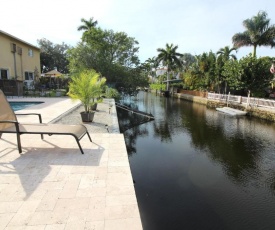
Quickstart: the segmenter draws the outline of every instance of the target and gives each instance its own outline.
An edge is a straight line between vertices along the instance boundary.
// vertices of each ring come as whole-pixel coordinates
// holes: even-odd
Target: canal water
[[[155,121],[140,120],[131,113],[118,109],[119,125],[127,124],[129,116],[134,127],[128,126],[124,134],[139,207],[144,230],[203,229],[275,229],[275,124],[250,117],[231,117],[211,109],[207,109],[206,106],[174,98],[167,98],[144,92],[140,92],[135,100],[121,101],[137,109],[155,115]],[[139,122],[144,124],[138,125]]]

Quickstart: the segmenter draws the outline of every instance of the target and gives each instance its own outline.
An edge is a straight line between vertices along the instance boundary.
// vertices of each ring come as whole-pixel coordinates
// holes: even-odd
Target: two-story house
[[[37,81],[41,74],[40,69],[40,49],[33,45],[11,35],[5,32],[0,30],[0,88],[7,88],[3,90],[5,90],[7,94],[12,94],[17,95],[21,94],[23,83],[28,87],[30,87]],[[16,90],[11,87],[8,89],[10,85],[17,88]]]

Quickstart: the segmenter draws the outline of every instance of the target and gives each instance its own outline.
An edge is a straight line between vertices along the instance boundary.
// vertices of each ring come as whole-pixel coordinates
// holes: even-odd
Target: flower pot
[[[84,112],[79,113],[81,114],[82,122],[92,122],[94,117],[94,112],[86,112],[88,113]]]
[[[97,108],[97,103],[94,103],[91,107],[90,106],[91,110],[95,111]]]

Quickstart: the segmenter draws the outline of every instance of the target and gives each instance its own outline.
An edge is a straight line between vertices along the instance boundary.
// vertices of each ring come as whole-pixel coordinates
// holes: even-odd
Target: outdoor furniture
[[[15,114],[13,110],[7,100],[1,89],[0,91],[0,139],[3,133],[15,133],[17,137],[17,141],[18,149],[19,153],[22,153],[21,143],[20,136],[22,134],[41,134],[41,140],[44,134],[50,135],[70,135],[74,137],[77,143],[82,154],[84,154],[83,150],[79,142],[86,133],[90,141],[92,142],[91,138],[88,132],[86,127],[83,125],[72,125],[54,124],[50,124],[42,123],[42,119],[41,114],[32,113],[24,114]],[[38,116],[40,123],[27,124],[23,123],[19,123],[17,120],[16,115],[34,115]]]

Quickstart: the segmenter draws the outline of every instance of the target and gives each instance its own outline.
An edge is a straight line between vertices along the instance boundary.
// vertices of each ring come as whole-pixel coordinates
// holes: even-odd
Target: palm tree
[[[216,53],[218,56],[218,57],[222,58],[222,59],[224,62],[229,60],[230,59],[237,60],[237,59],[236,55],[230,53],[234,52],[232,51],[237,51],[237,48],[233,47],[234,48],[229,48],[229,46],[225,46],[224,48],[220,48],[218,52]]]
[[[237,48],[245,46],[253,46],[253,57],[257,56],[256,55],[256,50],[257,46],[267,46],[274,47],[275,45],[275,25],[269,25],[271,20],[267,18],[267,13],[263,11],[259,11],[257,15],[252,17],[251,19],[247,19],[243,21],[243,25],[246,29],[243,33],[239,33],[235,34],[232,38],[232,41],[235,47]]]
[[[158,63],[156,62],[156,58],[154,57],[150,58],[149,58],[145,61],[146,65],[147,63],[149,67],[149,74],[154,78],[152,79],[154,83],[155,80],[156,74],[156,68],[158,67]]]
[[[164,66],[167,66],[167,92],[169,89],[169,72],[176,67],[180,67],[182,66],[182,62],[180,58],[184,55],[182,54],[177,52],[178,47],[177,45],[175,46],[172,44],[169,45],[167,42],[165,49],[161,48],[156,49],[159,53],[156,59],[156,62],[159,64],[161,61]]]
[[[78,31],[84,30],[84,33],[90,30],[95,27],[97,27],[95,26],[99,23],[96,21],[94,21],[93,17],[88,20],[84,20],[86,19],[82,18],[81,21],[83,24],[78,27]]]

